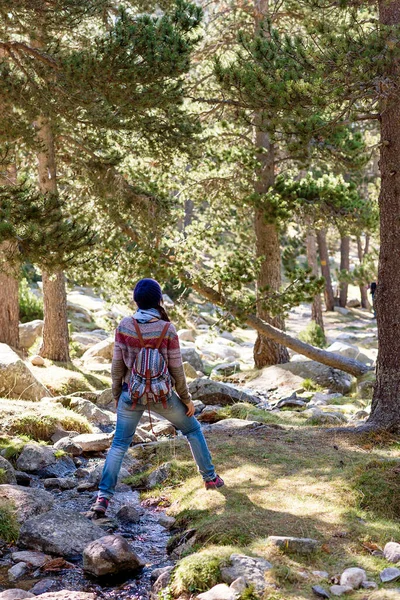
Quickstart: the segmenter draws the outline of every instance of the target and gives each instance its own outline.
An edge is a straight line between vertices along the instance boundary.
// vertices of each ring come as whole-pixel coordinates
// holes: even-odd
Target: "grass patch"
[[[11,543],[17,540],[19,536],[19,524],[16,517],[16,513],[15,508],[11,503],[4,501],[0,501],[0,539],[4,539],[7,543]]]
[[[354,487],[359,494],[359,506],[363,509],[375,516],[387,519],[399,519],[400,515],[400,460],[373,460],[358,468],[356,478],[354,482]]]
[[[196,475],[197,471],[196,465],[191,461],[179,461],[174,460],[169,461],[171,466],[170,472],[168,478],[160,485],[153,489],[156,489],[162,487],[175,487],[180,485],[190,477]],[[136,473],[124,479],[123,482],[135,488],[145,488],[148,478],[162,463],[159,462],[159,457],[155,457],[156,461],[156,465],[153,466],[144,471]]]
[[[302,383],[302,387],[307,391],[316,392],[323,391],[323,389],[320,385],[316,384],[313,380],[309,378],[305,378]]]
[[[2,452],[2,456],[8,460],[12,460],[17,458],[22,451],[25,445],[31,440],[27,436],[23,436],[20,438],[0,437],[0,449]]]
[[[235,550],[233,547],[221,547],[213,546],[195,553],[180,560],[173,573],[170,588],[175,597],[185,593],[199,593],[207,590],[221,582],[221,566],[228,561],[229,557]]]
[[[61,363],[49,363],[45,369],[42,367],[31,367],[35,375],[43,385],[45,385],[53,395],[67,395],[75,392],[100,390],[110,388],[110,377],[99,375],[94,375],[83,371],[71,364]]]
[[[236,418],[257,421],[266,424],[271,424],[282,425],[288,423],[288,416],[290,417],[291,424],[296,425],[303,425],[305,420],[297,416],[298,411],[294,412],[290,411],[282,411],[279,413],[274,413],[257,408],[251,404],[242,402],[228,406],[224,407],[218,411],[218,415],[223,419],[230,418]],[[285,412],[290,412],[290,415],[286,415],[282,414]]]
[[[93,430],[86,418],[71,411],[57,409],[53,410],[54,414],[38,414],[34,413],[18,415],[15,415],[7,428],[9,432],[14,435],[24,435],[31,439],[38,441],[49,441],[57,429],[61,427],[68,431],[76,431],[79,433],[89,433]]]

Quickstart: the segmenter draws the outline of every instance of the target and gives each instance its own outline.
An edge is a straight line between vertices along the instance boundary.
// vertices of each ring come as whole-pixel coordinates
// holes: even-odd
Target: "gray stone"
[[[316,392],[312,397],[312,403],[315,405],[325,405],[329,404],[334,400],[338,398],[342,398],[342,394],[338,393],[330,393]]]
[[[284,398],[278,401],[274,408],[278,408],[281,409],[286,407],[295,408],[302,408],[307,405],[305,401],[298,398],[297,397],[296,393],[293,394],[293,395],[287,398]]]
[[[184,362],[188,362],[196,371],[200,371],[204,372],[204,365],[200,355],[194,348],[181,347],[182,361]]]
[[[231,583],[230,588],[236,592],[240,595],[244,592],[247,587],[246,581],[244,577],[240,577],[235,580],[235,581]]]
[[[242,390],[237,389],[232,386],[205,378],[194,380],[189,386],[189,390],[192,395],[192,400],[200,400],[203,404],[210,405],[222,405],[222,406],[234,404],[240,402],[247,402],[256,405],[259,403],[259,399],[256,397]]]
[[[239,594],[234,590],[229,587],[225,584],[218,584],[207,591],[197,595],[198,600],[237,600]]]
[[[168,421],[164,421],[156,424],[153,426],[152,431],[156,437],[167,436],[175,436],[176,434],[176,430],[174,426],[170,423]]]
[[[160,576],[161,575],[166,572],[171,572],[174,568],[174,566],[165,566],[167,567],[162,567],[154,569],[151,571],[150,578],[152,582],[155,582]]]
[[[367,576],[365,570],[357,567],[353,567],[345,570],[342,574],[340,578],[340,586],[348,586],[354,589],[359,589],[364,581],[367,581]]]
[[[50,392],[41,384],[30,369],[8,345],[0,342],[0,397],[23,399],[31,401],[37,401],[46,396],[51,396]]]
[[[96,595],[93,593],[81,592],[80,590],[79,592],[68,590],[61,590],[61,591],[45,593],[40,595],[40,600],[96,600]]]
[[[28,569],[26,563],[24,562],[20,562],[11,567],[8,571],[8,579],[11,583],[12,582],[16,581],[21,578],[25,575]]]
[[[101,460],[96,466],[90,473],[88,478],[88,482],[89,482],[96,486],[100,483],[101,478],[105,462],[105,460]],[[118,482],[125,478],[130,476],[129,471],[124,467],[122,467],[118,475]]]
[[[290,372],[286,369],[282,369],[283,365],[277,365],[264,368],[257,377],[248,382],[248,387],[260,391],[282,390],[285,395],[289,395],[292,391],[303,388],[303,378]]]
[[[74,456],[78,456],[82,454],[82,447],[74,442],[74,437],[78,436],[69,437],[71,436],[67,436],[63,437],[56,442],[53,447],[57,450],[62,450],[68,454]]]
[[[315,595],[322,598],[326,598],[329,599],[330,597],[329,593],[322,587],[318,585],[316,585],[312,587],[312,590]]]
[[[391,567],[384,569],[380,574],[380,578],[383,583],[393,581],[399,578],[400,576],[400,569],[399,569],[395,567]]]
[[[164,568],[153,584],[152,589],[152,593],[153,597],[158,597],[158,594],[169,585],[173,568],[172,566]]]
[[[286,552],[293,552],[306,555],[314,553],[320,545],[318,541],[310,538],[301,538],[281,536],[269,536],[267,539],[267,543],[271,544],[278,547],[281,551]]]
[[[57,581],[53,579],[46,578],[40,580],[32,587],[30,591],[36,596],[40,596],[46,593],[46,594],[53,588],[57,585]]]
[[[75,412],[85,417],[91,423],[95,425],[109,425],[111,422],[110,415],[103,411],[90,401],[80,398],[71,398],[69,408]]]
[[[183,365],[184,370],[186,378],[195,379],[198,377],[197,372],[197,370],[188,362],[184,362]]]
[[[351,389],[352,381],[352,377],[347,373],[308,359],[300,356],[286,364],[280,365],[280,368],[304,379],[310,379],[321,386],[346,395]]]
[[[378,585],[373,581],[364,581],[361,587],[364,589],[377,589]]]
[[[116,518],[125,524],[137,523],[141,520],[141,515],[139,511],[132,505],[123,505],[116,514]]]
[[[199,414],[197,418],[199,422],[204,423],[215,423],[223,419],[222,418],[219,412],[221,408],[220,406],[212,406],[210,405],[205,407],[203,411]]]
[[[34,443],[27,443],[24,447],[20,455],[17,460],[17,469],[30,473],[34,473],[51,465],[56,463],[57,459],[55,454],[55,450],[51,447]]]
[[[112,361],[114,346],[114,339],[108,338],[97,343],[90,348],[85,352],[81,358],[85,362],[91,359],[99,357],[103,358],[111,362]]]
[[[105,536],[92,542],[86,546],[83,552],[83,567],[85,571],[99,577],[105,575],[114,574],[125,571],[131,571],[143,567],[145,563],[142,560],[131,548],[128,543],[122,536],[116,535]]]
[[[167,529],[171,529],[175,525],[176,519],[163,513],[161,513],[158,518],[158,523]]]
[[[205,404],[204,404],[199,400],[194,400],[193,403],[195,407],[195,414],[196,416],[200,414],[205,408]]]
[[[99,408],[106,409],[113,412],[116,412],[116,406],[114,398],[112,393],[112,389],[110,387],[109,389],[103,390],[97,399],[96,404]]]
[[[62,456],[54,463],[36,472],[42,479],[49,478],[64,478],[69,475],[75,472],[76,468],[75,464],[73,460],[70,456]]]
[[[220,364],[213,368],[211,375],[211,379],[214,376],[219,377],[221,376],[226,377],[240,371],[241,369],[240,363],[236,361],[232,362]]]
[[[316,408],[304,411],[304,416],[310,417],[306,420],[305,424],[316,425],[336,425],[347,422],[346,417],[342,413],[338,412],[324,412]]]
[[[12,503],[16,510],[17,518],[20,523],[33,516],[42,514],[48,511],[52,508],[54,500],[52,494],[40,489],[36,489],[15,485],[9,485],[0,485],[0,500],[6,500]]]
[[[19,324],[19,343],[21,348],[28,351],[42,334],[43,330],[44,321],[38,319],[25,323]]]
[[[45,365],[45,361],[43,357],[39,355],[35,355],[30,358],[30,363],[34,366],[43,366]]]
[[[231,565],[221,568],[221,579],[226,583],[231,584],[239,578],[243,577],[248,586],[253,585],[257,593],[261,595],[265,590],[267,586],[264,575],[266,571],[270,570],[272,566],[269,562],[264,559],[251,557],[239,554],[232,554],[229,560]]]
[[[150,473],[147,478],[146,485],[145,483],[147,489],[152,489],[164,482],[169,477],[171,470],[171,463],[165,463]]]
[[[83,452],[96,452],[103,451],[109,448],[111,445],[114,434],[96,433],[90,434],[80,434],[74,438],[74,443],[80,447]]]
[[[42,566],[52,558],[50,556],[41,552],[24,551],[12,552],[12,560],[15,562],[21,562],[21,561],[30,565],[37,568]]]
[[[342,356],[346,358],[354,359],[368,366],[372,366],[374,361],[364,354],[360,352],[359,347],[351,345],[344,342],[336,341],[330,346],[326,350],[329,352],[333,352]]]
[[[45,515],[40,515],[29,519],[22,524],[20,535],[20,543],[25,546],[34,550],[50,552],[57,555],[66,556],[73,556],[81,553],[88,543],[96,539],[104,536],[104,531],[94,523],[76,512],[58,509],[47,512]]]
[[[17,482],[15,471],[13,467],[9,461],[4,458],[5,457],[0,456],[0,468],[3,472],[0,477],[0,482],[4,484],[16,484]]]
[[[350,311],[347,309],[343,307],[338,306],[334,306],[334,312],[338,313],[344,316],[346,316],[350,314]]]
[[[400,544],[395,542],[388,542],[385,546],[383,553],[385,558],[390,562],[395,563],[399,562],[400,560]]]
[[[75,488],[79,482],[73,478],[50,478],[43,481],[44,487],[47,489],[56,489],[67,490]]]
[[[34,594],[33,594],[28,591],[16,588],[12,589],[9,589],[2,592],[0,592],[0,600],[23,600],[27,598],[31,598],[35,597]]]
[[[212,432],[225,432],[254,429],[260,426],[260,422],[245,420],[246,419],[228,418],[208,426]]]
[[[354,589],[350,586],[338,585],[334,585],[330,587],[330,592],[335,596],[341,596],[345,594],[352,593]]]
[[[317,570],[316,571],[312,571],[312,575],[313,575],[316,577],[323,579],[328,579],[329,577],[329,573],[325,571],[321,571]]]

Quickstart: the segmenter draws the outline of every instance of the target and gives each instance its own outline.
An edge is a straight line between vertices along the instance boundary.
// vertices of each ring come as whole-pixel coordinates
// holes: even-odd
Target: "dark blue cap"
[[[157,308],[160,304],[163,298],[162,291],[160,284],[156,280],[149,278],[144,278],[139,281],[136,285],[134,289],[134,300],[141,309]]]

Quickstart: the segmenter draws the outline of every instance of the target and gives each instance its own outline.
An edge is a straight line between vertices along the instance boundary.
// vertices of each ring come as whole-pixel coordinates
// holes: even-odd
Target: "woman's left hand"
[[[194,416],[195,411],[195,407],[193,401],[191,401],[185,406],[187,407],[186,414],[189,418],[190,417]]]

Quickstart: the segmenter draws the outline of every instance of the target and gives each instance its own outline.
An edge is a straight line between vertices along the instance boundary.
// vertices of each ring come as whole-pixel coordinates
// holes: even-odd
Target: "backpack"
[[[137,321],[133,319],[134,326],[138,337],[141,348],[136,358],[132,368],[128,389],[133,403],[132,408],[136,407],[138,400],[147,394],[153,397],[154,402],[161,402],[164,408],[166,408],[166,403],[172,392],[172,383],[166,362],[159,350],[162,342],[168,330],[170,323],[166,323],[155,347],[145,344]]]

